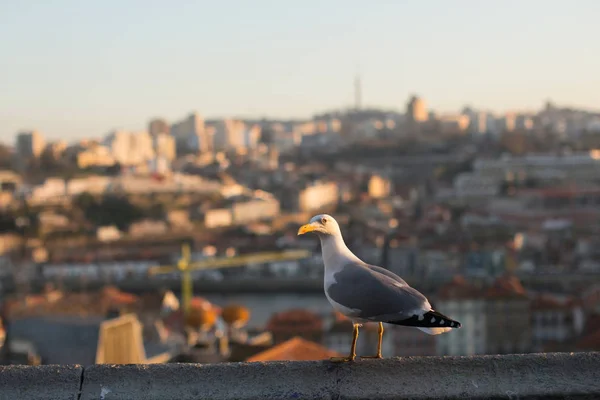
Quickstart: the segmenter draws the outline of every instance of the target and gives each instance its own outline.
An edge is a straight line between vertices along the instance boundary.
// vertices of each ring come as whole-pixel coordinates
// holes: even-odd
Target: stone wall
[[[207,365],[183,364],[64,366],[0,366],[0,399],[71,399],[75,400],[104,399],[142,399],[146,400],[163,399],[321,399],[517,399],[600,399],[600,352],[460,357],[413,357],[378,360],[359,360],[353,363],[334,364],[327,361],[311,362],[236,363]]]

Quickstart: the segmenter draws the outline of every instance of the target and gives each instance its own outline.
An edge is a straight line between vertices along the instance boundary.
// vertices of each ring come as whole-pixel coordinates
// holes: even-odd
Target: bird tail
[[[386,323],[397,325],[414,327],[430,335],[436,335],[447,332],[453,329],[461,327],[461,323],[450,318],[436,311],[432,310],[421,315],[416,315],[408,319],[388,321]]]

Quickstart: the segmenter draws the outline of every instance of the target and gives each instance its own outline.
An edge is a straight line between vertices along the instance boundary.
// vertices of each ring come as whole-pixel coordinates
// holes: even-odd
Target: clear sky
[[[224,0],[200,1],[106,0],[98,1],[54,0],[0,0],[0,141],[11,142],[18,129],[39,129],[49,137],[70,139],[103,135],[112,128],[143,129],[151,116],[162,116],[173,122],[195,109],[208,117],[235,116],[309,117],[312,113],[351,105],[353,97],[353,79],[358,70],[362,76],[364,105],[402,110],[410,93],[422,95],[430,106],[441,111],[457,111],[466,104],[496,111],[525,108],[538,109],[548,97],[561,104],[600,109],[600,0],[501,0],[414,0],[306,0],[299,2],[280,0]]]

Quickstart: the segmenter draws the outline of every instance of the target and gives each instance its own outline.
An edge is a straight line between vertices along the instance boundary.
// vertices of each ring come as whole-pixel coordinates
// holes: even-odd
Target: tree
[[[84,193],[76,199],[75,203],[83,212],[86,219],[97,226],[115,225],[121,230],[127,230],[132,223],[145,217],[143,210],[131,203],[126,196],[122,196],[110,194],[103,197],[98,201],[88,193]]]
[[[1,213],[0,216],[0,233],[12,232],[16,232],[17,228],[16,221],[14,217],[5,213]]]
[[[95,200],[94,196],[87,192],[84,192],[75,198],[74,203],[75,206],[83,210],[87,209],[95,204],[96,200]]]

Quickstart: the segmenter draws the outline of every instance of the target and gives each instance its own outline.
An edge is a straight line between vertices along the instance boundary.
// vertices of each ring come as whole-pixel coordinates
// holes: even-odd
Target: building
[[[437,300],[439,300],[439,311],[462,323],[462,328],[436,337],[437,355],[463,355],[486,354],[487,350],[487,318],[494,316],[486,313],[486,302],[481,290],[460,276],[456,276],[451,282],[441,288]]]
[[[260,125],[253,125],[245,127],[243,139],[244,141],[243,145],[244,147],[252,149],[257,147],[261,138],[262,132]]]
[[[155,136],[162,134],[169,135],[170,133],[170,128],[168,124],[164,119],[156,118],[149,122],[148,129],[149,134],[154,137]]]
[[[258,125],[249,125],[240,120],[224,119],[226,120],[212,121],[206,125],[213,136],[214,151],[219,151],[243,149],[252,149],[257,147],[261,136],[261,127]]]
[[[161,363],[167,362],[172,356],[169,347],[158,343],[144,343],[142,336],[142,328],[136,317],[132,315],[126,315],[112,319],[99,316],[48,316],[19,318],[9,322],[9,334],[12,340],[24,341],[32,344],[37,351],[43,364],[138,364]]]
[[[233,216],[231,210],[226,208],[208,209],[204,214],[204,225],[208,228],[213,228],[220,227],[229,226],[233,224]]]
[[[486,308],[485,313],[486,317],[486,353],[491,354],[497,354],[526,353],[532,351],[531,302],[519,280],[513,276],[504,276],[497,279],[490,288],[486,289],[485,296]]]
[[[426,106],[425,101],[419,97],[415,96],[412,96],[409,101],[406,107],[406,122],[408,133],[414,134],[420,132],[422,124],[429,120],[429,115]]]
[[[133,237],[146,237],[154,235],[161,235],[165,234],[168,230],[168,226],[166,222],[161,220],[154,220],[147,219],[135,222],[130,225],[128,234]]]
[[[8,170],[0,170],[0,192],[9,192],[13,193],[17,191],[18,187],[22,184],[22,179],[20,175]]]
[[[175,138],[177,154],[194,154],[212,151],[213,147],[212,138],[206,128],[204,118],[199,114],[194,112],[184,119],[182,121],[174,123],[171,127],[171,135]]]
[[[388,335],[392,339],[390,355],[403,357],[414,356],[420,357],[429,356],[434,356],[437,354],[436,349],[436,337],[432,335],[429,335],[415,328],[409,327],[391,325],[385,327],[385,335]]]
[[[593,150],[589,152],[578,152],[566,155],[558,154],[535,154],[523,156],[513,156],[507,155],[497,159],[488,159],[480,158],[475,160],[473,164],[474,173],[489,176],[501,180],[510,180],[531,178],[549,181],[581,181],[587,184],[597,178],[597,172],[600,165],[600,152]]]
[[[51,166],[53,164],[59,161],[63,156],[68,146],[65,141],[60,140],[58,141],[52,142],[47,145],[43,151],[40,157],[41,158],[43,167]]]
[[[141,132],[135,133],[122,130],[118,130],[109,134],[104,140],[104,144],[109,150],[116,162],[126,166],[134,166],[143,164],[155,158],[155,155],[152,137],[146,132]]]
[[[319,315],[307,310],[294,309],[273,314],[266,325],[266,330],[270,332],[273,336],[274,343],[281,343],[294,338],[298,336],[307,340],[318,343],[322,343],[323,337],[323,320]]]
[[[274,196],[256,196],[256,197],[243,201],[235,202],[231,208],[233,224],[243,224],[254,221],[274,218],[278,216],[280,212],[280,207],[279,202]]]
[[[490,127],[490,123],[493,118],[486,112],[479,111],[481,112],[474,112],[470,114],[470,118],[469,133],[476,135],[481,135],[489,133],[491,131]]]
[[[447,136],[460,135],[465,134],[469,126],[470,120],[467,115],[456,114],[458,115],[443,115],[438,118],[440,133]]]
[[[244,147],[244,138],[246,127],[245,123],[243,121],[228,119],[215,121],[209,124],[209,128],[212,132],[213,138],[213,143],[215,151],[229,150]]]
[[[542,352],[550,350],[545,346],[566,343],[579,337],[584,330],[585,319],[583,309],[579,303],[573,298],[562,299],[548,295],[540,295],[533,299],[531,306],[532,328],[532,335],[534,350]]]
[[[159,339],[145,340],[142,327],[137,317],[132,314],[140,305],[138,297],[111,287],[106,287],[100,291],[91,293],[70,293],[50,289],[39,295],[29,295],[23,300],[14,300],[7,304],[7,329],[11,341],[28,343],[41,358],[42,364],[78,364],[117,363],[121,364],[166,362],[172,355],[172,347]]]
[[[176,141],[174,137],[168,134],[164,133],[158,133],[153,135],[151,134],[153,141],[153,146],[155,154],[157,158],[164,159],[170,162],[174,161],[176,158]]]
[[[271,194],[263,191],[256,191],[252,196],[246,195],[233,195],[224,200],[224,202],[217,207],[204,211],[204,223],[206,227],[211,228],[235,225],[244,225],[251,222],[273,219],[280,214],[280,207],[279,200]]]
[[[99,145],[90,145],[87,149],[83,149],[75,154],[75,162],[78,168],[83,169],[94,167],[106,167],[113,166],[117,162],[111,153],[111,151],[108,147],[97,144]]]
[[[16,140],[15,151],[17,158],[18,168],[25,168],[30,161],[39,158],[47,145],[43,136],[39,131],[33,131],[23,132],[18,134]]]
[[[495,197],[499,194],[501,181],[495,177],[485,176],[468,172],[457,174],[453,182],[454,195],[461,199],[482,199]]]
[[[507,113],[502,117],[498,119],[499,128],[501,132],[511,132],[515,131],[516,126],[517,116],[513,113]]]
[[[51,203],[55,204],[64,202],[67,198],[67,186],[65,180],[58,178],[47,178],[42,185],[35,186],[26,193],[26,198],[33,204]]]
[[[368,182],[368,192],[370,197],[378,199],[385,198],[389,197],[391,193],[391,189],[392,185],[390,180],[379,175],[372,175]]]
[[[330,350],[314,342],[306,340],[300,337],[294,337],[269,349],[249,357],[246,361],[251,362],[280,361],[306,361],[325,360],[334,357],[340,357],[342,354]]]
[[[423,99],[417,96],[412,96],[407,105],[407,109],[406,116],[409,121],[416,122],[424,122],[428,120],[428,114],[425,102]]]
[[[338,187],[336,182],[322,182],[316,181],[311,184],[302,190],[300,192],[298,196],[298,210],[304,212],[312,211],[320,209],[323,207],[337,204],[338,200]]]
[[[533,117],[526,115],[520,114],[515,117],[515,130],[520,131],[529,131],[533,129],[534,127],[534,121]]]

